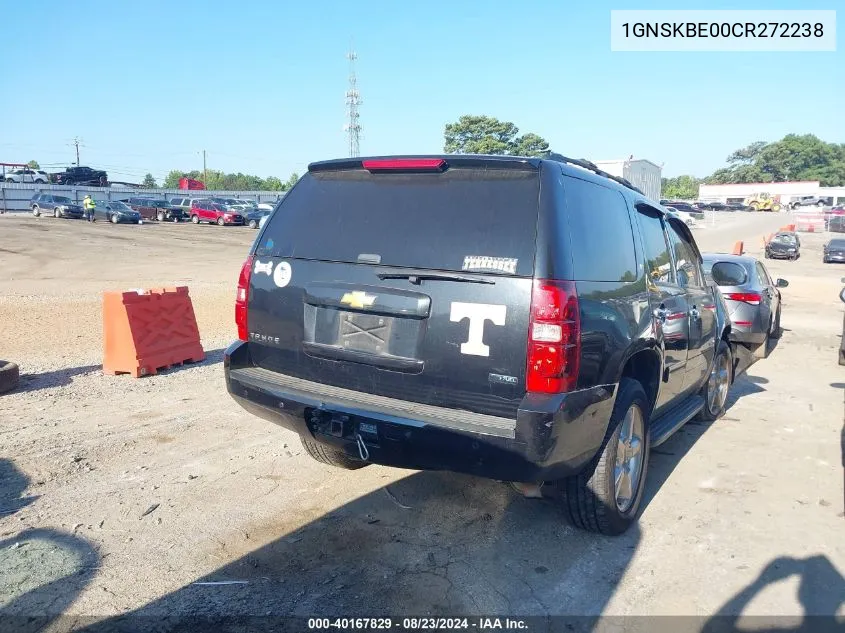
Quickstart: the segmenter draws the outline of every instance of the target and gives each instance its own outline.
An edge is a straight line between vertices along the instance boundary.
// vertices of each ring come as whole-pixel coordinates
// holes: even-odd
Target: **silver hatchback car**
[[[746,345],[757,358],[765,358],[769,347],[769,340],[779,338],[781,331],[780,327],[782,303],[780,289],[788,286],[788,282],[780,278],[774,281],[762,262],[752,256],[708,253],[703,255],[703,266],[706,277],[718,286],[726,302],[732,325],[731,337],[732,341]]]

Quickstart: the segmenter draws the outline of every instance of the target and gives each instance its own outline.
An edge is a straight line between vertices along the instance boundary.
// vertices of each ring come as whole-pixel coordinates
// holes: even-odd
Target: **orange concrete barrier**
[[[742,241],[737,241],[734,246],[732,253],[732,254],[737,255],[742,255],[744,250],[744,242]]]
[[[795,230],[795,224],[790,224],[782,227],[781,227],[780,231],[785,232],[794,232]]]
[[[196,362],[205,360],[192,303],[186,286],[174,288],[152,289],[140,295],[137,291],[104,293],[103,302],[104,349],[103,371],[107,374],[128,373],[135,377],[157,374],[158,370],[187,362]]]

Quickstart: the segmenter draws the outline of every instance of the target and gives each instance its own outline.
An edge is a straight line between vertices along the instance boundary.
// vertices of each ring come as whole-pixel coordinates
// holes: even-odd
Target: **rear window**
[[[286,195],[262,235],[255,254],[341,262],[376,261],[384,265],[457,271],[484,269],[485,258],[504,258],[517,276],[529,276],[533,274],[539,190],[539,172],[532,170],[488,170],[452,168],[442,174],[372,174],[361,170],[309,173]]]
[[[710,267],[709,274],[715,283],[720,286],[740,286],[745,284],[748,280],[748,276],[744,267],[733,262],[716,262],[712,264],[708,263],[708,267]]]

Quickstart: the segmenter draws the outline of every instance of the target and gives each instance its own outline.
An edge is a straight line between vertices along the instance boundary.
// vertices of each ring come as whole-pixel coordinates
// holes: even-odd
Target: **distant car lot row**
[[[210,223],[221,226],[230,225],[245,225],[255,229],[259,228],[262,220],[272,212],[273,207],[265,203],[260,204],[252,200],[215,197],[174,197],[169,199],[146,197],[130,197],[119,201],[97,200],[93,217],[116,224],[121,223],[139,223],[144,220],[167,221],[177,222],[190,220],[193,224]],[[73,201],[69,197],[48,193],[42,193],[34,195],[30,202],[30,208],[34,216],[50,215],[59,218],[80,219],[84,217],[83,207]]]

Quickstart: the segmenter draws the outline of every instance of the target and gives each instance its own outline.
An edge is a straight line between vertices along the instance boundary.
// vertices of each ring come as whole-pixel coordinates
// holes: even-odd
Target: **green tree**
[[[286,191],[290,189],[296,184],[299,179],[299,175],[295,172],[293,172],[287,181],[284,184],[282,189]]]
[[[519,136],[519,128],[513,123],[482,115],[462,115],[457,122],[446,124],[444,131],[444,153],[477,154],[540,156],[548,154],[550,145],[540,136],[530,133]]]
[[[760,141],[733,152],[727,159],[729,166],[715,171],[706,181],[710,184],[724,184],[758,182],[776,182],[806,180],[818,180],[822,186],[845,186],[845,145],[825,142],[811,134],[800,135],[790,134],[778,141],[770,143]]]
[[[38,170],[40,167],[39,163],[35,160],[31,160],[27,163],[27,167]]]
[[[270,176],[264,180],[264,186],[265,190],[274,191],[284,191],[285,184],[278,178],[274,176]]]
[[[662,178],[662,197],[672,199],[694,199],[698,197],[698,190],[701,180],[691,175],[683,175],[673,178]]]
[[[155,179],[151,173],[147,173],[144,178],[143,183],[142,181],[142,186],[146,188],[157,188],[157,184]]]

